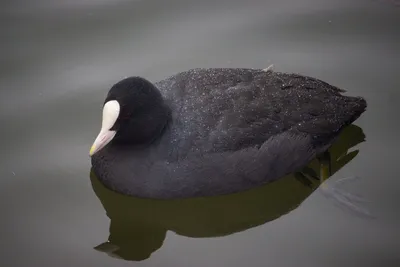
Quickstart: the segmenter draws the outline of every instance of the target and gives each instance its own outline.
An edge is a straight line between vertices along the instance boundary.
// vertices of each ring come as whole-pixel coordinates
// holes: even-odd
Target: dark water
[[[0,196],[1,227],[0,266],[225,266],[397,266],[400,262],[400,182],[398,171],[400,82],[399,78],[400,8],[395,1],[386,0],[210,1],[112,1],[108,0],[34,1],[4,1],[0,10],[1,22],[0,123],[1,127]],[[240,194],[218,198],[165,202],[125,198],[108,191],[90,175],[89,148],[100,127],[101,105],[107,91],[112,84],[125,76],[138,75],[157,80],[186,69],[196,67],[245,67],[264,68],[273,63],[278,71],[295,72],[317,77],[345,89],[352,95],[363,95],[369,103],[368,110],[332,149],[334,173],[331,180],[354,175],[363,178],[345,186],[347,190],[362,195],[372,201],[370,208],[377,218],[369,221],[344,210],[322,195],[315,180],[298,176],[289,176],[277,183]],[[359,150],[346,158],[339,158],[342,153]],[[118,259],[116,255],[141,262],[135,262]]]

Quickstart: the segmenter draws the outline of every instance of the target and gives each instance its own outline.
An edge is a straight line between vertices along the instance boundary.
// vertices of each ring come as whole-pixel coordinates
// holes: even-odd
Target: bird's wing
[[[195,69],[175,75],[170,79],[165,80],[166,85],[160,84],[165,90],[165,94],[173,108],[174,118],[174,126],[179,134],[176,138],[175,147],[179,148],[179,152],[182,157],[194,151],[211,153],[229,151],[237,151],[255,146],[260,146],[272,136],[288,131],[294,130],[318,137],[324,135],[326,141],[345,125],[350,123],[364,110],[362,100],[357,101],[341,95],[342,90],[317,79],[295,74],[289,74],[253,69]],[[356,112],[355,104],[361,107]]]

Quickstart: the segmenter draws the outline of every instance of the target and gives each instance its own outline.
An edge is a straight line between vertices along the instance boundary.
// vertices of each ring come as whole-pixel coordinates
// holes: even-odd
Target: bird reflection
[[[162,246],[167,231],[172,231],[179,235],[196,238],[225,236],[255,227],[276,219],[294,210],[316,190],[321,184],[320,180],[326,180],[357,156],[358,150],[350,151],[351,148],[365,141],[365,136],[361,128],[352,124],[344,129],[334,144],[322,158],[329,167],[329,172],[325,172],[320,166],[321,158],[316,158],[301,170],[276,181],[257,188],[242,192],[228,195],[174,200],[163,200],[143,199],[122,195],[108,189],[98,180],[93,172],[89,173],[94,192],[101,202],[110,220],[109,236],[107,241],[95,247],[96,250],[106,253],[110,256],[130,261],[141,261],[147,259]],[[333,196],[341,204],[348,207],[352,210],[358,212],[359,208],[352,209],[351,202],[358,199],[345,199],[346,193],[340,194],[330,192],[327,196]],[[328,185],[329,190],[334,189]]]

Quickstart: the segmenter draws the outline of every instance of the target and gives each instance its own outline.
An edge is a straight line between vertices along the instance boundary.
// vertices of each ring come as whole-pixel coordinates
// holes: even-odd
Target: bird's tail
[[[359,118],[361,114],[365,112],[367,108],[367,103],[365,99],[361,97],[352,97],[346,96],[345,99],[345,104],[343,108],[345,112],[346,112],[348,116],[346,120],[346,125],[349,125]]]

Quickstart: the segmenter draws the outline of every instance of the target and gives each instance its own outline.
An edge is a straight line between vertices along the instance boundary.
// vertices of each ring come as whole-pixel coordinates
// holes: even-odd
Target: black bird
[[[344,127],[355,121],[366,109],[367,103],[363,98],[342,95],[345,91],[315,78],[301,75],[276,72],[271,68],[263,69],[228,68],[198,68],[178,73],[154,84],[142,77],[130,77],[117,82],[109,91],[104,103],[102,128],[90,151],[94,174],[109,188],[122,194],[146,198],[171,199],[228,194],[246,190],[278,179],[301,168],[313,159],[327,151]]]

